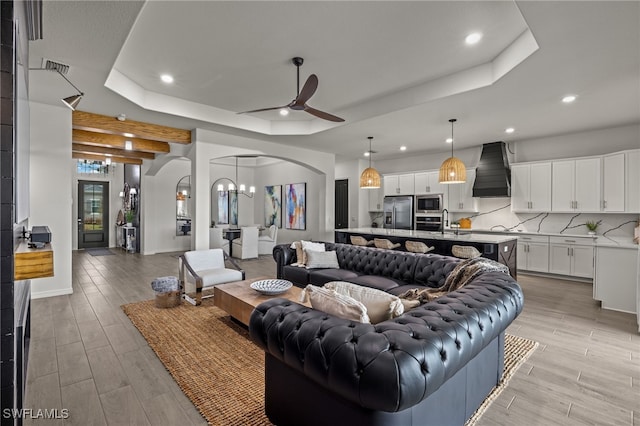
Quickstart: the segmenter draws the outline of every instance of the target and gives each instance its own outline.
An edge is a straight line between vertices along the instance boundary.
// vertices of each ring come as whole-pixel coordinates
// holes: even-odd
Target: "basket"
[[[174,291],[162,292],[156,292],[155,301],[155,306],[158,308],[172,308],[180,305],[181,301],[181,295],[179,290]]]
[[[462,258],[469,259],[478,257],[482,254],[473,246],[468,246],[452,245],[452,254],[457,257]]]

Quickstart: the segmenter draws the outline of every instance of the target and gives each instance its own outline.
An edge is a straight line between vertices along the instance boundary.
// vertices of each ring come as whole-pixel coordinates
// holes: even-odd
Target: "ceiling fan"
[[[303,58],[299,57],[292,58],[292,62],[297,68],[297,95],[295,99],[286,105],[276,107],[272,107],[240,112],[238,114],[252,113],[287,108],[297,111],[305,111],[319,118],[335,122],[343,122],[344,119],[328,113],[316,109],[309,106],[306,102],[312,97],[316,90],[318,85],[318,79],[315,74],[311,74],[307,79],[301,91],[300,88],[300,67],[303,63]]]

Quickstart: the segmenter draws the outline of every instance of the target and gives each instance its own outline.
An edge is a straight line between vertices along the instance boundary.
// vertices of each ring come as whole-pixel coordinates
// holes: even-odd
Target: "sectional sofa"
[[[463,425],[499,381],[504,367],[504,331],[523,309],[523,291],[510,275],[499,272],[484,272],[460,289],[411,310],[396,318],[373,325],[342,319],[281,298],[272,299],[258,306],[252,313],[249,328],[253,341],[265,350],[265,409],[270,420],[277,425],[316,425],[339,424],[370,425]],[[298,286],[334,279],[345,280],[376,287],[397,294],[408,287],[438,286],[459,261],[454,258],[432,254],[397,253],[379,249],[326,243],[327,250],[336,250],[340,269],[326,270],[305,270],[291,265],[295,260],[295,252],[283,245],[274,248],[274,257],[278,263],[278,276],[293,280]]]

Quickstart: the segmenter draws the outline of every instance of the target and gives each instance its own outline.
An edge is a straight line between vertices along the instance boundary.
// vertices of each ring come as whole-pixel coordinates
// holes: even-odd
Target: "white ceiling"
[[[246,2],[190,1],[44,1],[44,39],[30,43],[30,67],[40,66],[43,57],[71,65],[68,78],[86,93],[78,109],[113,116],[124,113],[131,119],[186,128],[205,128],[334,153],[345,158],[361,158],[368,145],[367,136],[373,136],[376,160],[449,150],[444,140],[450,133],[449,117],[459,119],[455,129],[456,149],[498,140],[514,141],[640,122],[640,2],[549,2],[317,1]],[[302,112],[293,112],[283,119],[275,112],[239,115],[238,111],[288,104],[296,95],[296,70],[290,58],[302,56],[301,86],[311,72],[319,77],[319,88],[308,104],[346,119],[344,123],[331,123]],[[49,72],[31,71],[30,99],[53,104],[74,92],[59,76]],[[480,30],[485,36],[474,48],[464,44],[465,35]],[[578,100],[569,106],[559,102],[566,93],[578,94]],[[163,72],[174,75],[176,82],[169,86],[158,81]],[[517,128],[511,136],[504,133],[505,127]],[[400,144],[409,147],[405,154],[398,151]]]

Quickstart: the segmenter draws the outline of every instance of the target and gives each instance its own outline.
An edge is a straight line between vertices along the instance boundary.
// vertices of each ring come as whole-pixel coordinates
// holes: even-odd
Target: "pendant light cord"
[[[454,119],[450,119],[449,121],[451,124],[451,157],[455,156],[454,155],[454,123],[458,120]]]

